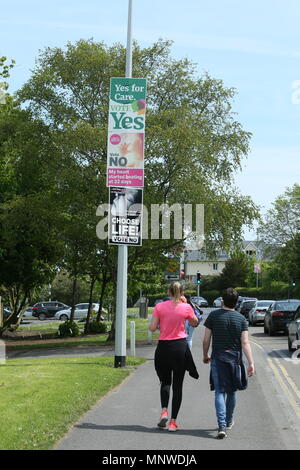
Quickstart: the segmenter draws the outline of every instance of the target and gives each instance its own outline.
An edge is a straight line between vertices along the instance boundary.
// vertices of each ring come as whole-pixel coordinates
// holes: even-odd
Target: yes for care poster
[[[144,187],[144,148],[145,126],[146,98],[146,79],[138,78],[111,78],[110,90],[108,132],[107,155],[107,186],[122,187]]]

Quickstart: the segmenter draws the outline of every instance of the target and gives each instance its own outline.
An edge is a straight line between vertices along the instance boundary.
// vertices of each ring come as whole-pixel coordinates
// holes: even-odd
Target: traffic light
[[[292,287],[295,287],[296,285],[296,284],[295,280],[292,280],[291,283]]]
[[[201,275],[198,271],[197,273],[197,284],[200,285],[201,283]]]

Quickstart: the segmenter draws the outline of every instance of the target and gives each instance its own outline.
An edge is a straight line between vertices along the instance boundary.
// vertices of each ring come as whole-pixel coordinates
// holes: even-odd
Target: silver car
[[[220,297],[216,298],[213,302],[213,306],[217,308],[220,307],[222,307],[223,303],[222,297]]]
[[[288,348],[290,352],[292,352],[299,348],[300,348],[300,307],[298,307],[294,319],[289,323],[287,327],[288,331]]]
[[[81,303],[81,304],[77,304],[75,307],[74,314],[74,319],[77,320],[85,319],[87,316],[89,303]],[[66,321],[70,319],[71,313],[71,308],[67,309],[58,311],[55,315],[55,318],[57,318],[62,321]],[[99,304],[93,303],[91,308],[97,312],[98,312],[99,306]]]
[[[249,324],[253,326],[260,322],[263,323],[265,317],[266,311],[270,305],[275,301],[273,300],[257,300],[254,305],[249,312],[248,316]]]

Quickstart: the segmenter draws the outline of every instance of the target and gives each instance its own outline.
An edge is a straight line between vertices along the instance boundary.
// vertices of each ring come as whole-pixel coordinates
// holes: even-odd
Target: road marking
[[[284,366],[280,364],[279,359],[275,359],[278,365],[286,379],[289,383],[297,396],[300,400],[300,392],[297,387],[297,386],[293,380],[289,375],[287,371]]]
[[[264,348],[260,345],[254,341],[253,340],[249,340],[251,341],[249,342],[254,344],[262,350],[264,350]]]
[[[291,405],[295,413],[299,420],[300,420],[300,410],[298,405],[287,386],[280,375],[280,374],[270,358],[267,358],[267,362],[268,361],[270,366],[282,389],[287,398]]]

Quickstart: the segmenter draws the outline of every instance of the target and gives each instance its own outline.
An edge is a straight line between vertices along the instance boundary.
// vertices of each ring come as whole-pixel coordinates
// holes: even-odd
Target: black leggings
[[[172,384],[173,395],[172,400],[172,411],[171,418],[176,420],[182,401],[182,390],[185,371],[185,357],[187,345],[186,339],[178,339],[180,340],[159,341],[155,354],[154,362],[156,371],[161,383],[160,394],[162,408],[167,408],[168,406],[170,394],[170,388]]]

